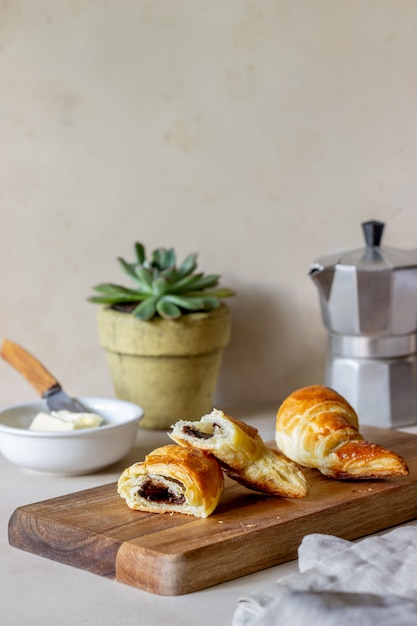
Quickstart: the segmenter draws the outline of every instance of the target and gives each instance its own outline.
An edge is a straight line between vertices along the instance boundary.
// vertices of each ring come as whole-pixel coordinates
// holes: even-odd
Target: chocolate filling
[[[185,502],[185,495],[175,495],[167,486],[160,483],[157,483],[149,479],[143,483],[138,491],[138,495],[146,500],[180,505]]]
[[[198,439],[209,439],[213,437],[214,435],[214,431],[211,433],[204,432],[190,426],[184,425],[182,429],[184,433],[185,434],[194,437]],[[217,424],[213,424],[213,429],[219,428]]]

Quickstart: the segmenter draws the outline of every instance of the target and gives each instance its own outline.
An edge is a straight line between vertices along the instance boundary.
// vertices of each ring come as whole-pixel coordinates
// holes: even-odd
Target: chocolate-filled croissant
[[[213,512],[220,500],[224,487],[224,478],[220,465],[214,457],[201,451],[170,444],[156,449],[145,457],[145,461],[136,463],[125,469],[118,481],[118,494],[125,499],[127,504],[131,509],[155,513],[167,513],[176,512],[205,518]]]
[[[209,452],[216,457],[229,477],[251,489],[268,494],[292,498],[304,497],[309,493],[309,487],[307,481],[299,466],[275,449],[267,447],[255,428],[236,418],[226,415],[222,411],[215,409],[209,414],[205,415],[198,421],[190,421],[180,420],[174,424],[168,434],[174,441],[183,446],[188,446]]]
[[[359,431],[358,417],[352,406],[335,390],[321,385],[315,385],[302,388],[289,395],[279,407],[276,418],[275,438],[278,448],[288,457],[303,466],[317,469],[325,475],[339,479],[373,479],[407,475],[409,471],[404,459],[392,451],[372,442],[366,441]]]

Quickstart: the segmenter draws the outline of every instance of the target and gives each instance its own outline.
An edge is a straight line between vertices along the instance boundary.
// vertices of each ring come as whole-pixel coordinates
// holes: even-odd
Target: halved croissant
[[[359,430],[358,416],[353,408],[342,396],[332,389],[321,385],[314,385],[297,390],[288,396],[277,410],[275,437],[278,448],[288,457],[303,466],[320,470],[324,475],[339,479],[372,479],[407,475],[409,471],[404,459],[392,451],[372,442],[365,441]]]
[[[226,415],[221,411],[214,409],[210,414],[204,415],[198,422],[180,420],[174,424],[168,434],[177,443],[183,446],[189,446],[210,452],[221,464],[226,474],[231,478],[251,489],[274,495],[293,498],[307,496],[309,489],[307,481],[298,465],[276,450],[268,447],[264,442],[255,428],[236,418]]]
[[[213,512],[220,500],[224,487],[224,479],[220,465],[214,457],[201,451],[172,444],[156,449],[145,457],[145,461],[136,463],[125,469],[118,481],[118,493],[126,502],[131,509],[155,513],[181,513],[198,517],[205,518]]]

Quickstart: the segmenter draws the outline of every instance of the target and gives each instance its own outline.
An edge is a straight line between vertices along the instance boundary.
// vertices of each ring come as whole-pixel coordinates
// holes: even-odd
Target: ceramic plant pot
[[[212,404],[224,350],[230,339],[230,312],[228,306],[223,304],[218,308],[209,312],[187,314],[176,320],[156,318],[149,321],[141,321],[126,313],[119,312],[107,307],[100,308],[98,314],[99,344],[105,349],[110,372],[117,397],[140,405],[144,410],[144,416],[139,423],[140,427],[151,429],[166,429],[179,419],[198,419],[204,414],[212,410]]]

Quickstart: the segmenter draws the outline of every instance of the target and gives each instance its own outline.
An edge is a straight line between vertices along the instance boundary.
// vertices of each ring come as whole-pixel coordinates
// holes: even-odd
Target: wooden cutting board
[[[404,457],[410,468],[409,477],[378,481],[338,481],[326,478],[313,469],[305,472],[312,488],[309,496],[301,501],[264,496],[250,491],[227,478],[223,499],[214,513],[205,520],[178,514],[151,514],[129,510],[123,499],[118,496],[115,483],[109,484],[18,508],[9,520],[9,541],[12,546],[158,594],[171,596],[185,594],[295,559],[300,542],[307,533],[326,533],[352,540],[417,518],[417,436],[399,432],[368,427],[362,430],[366,438],[389,447]]]

